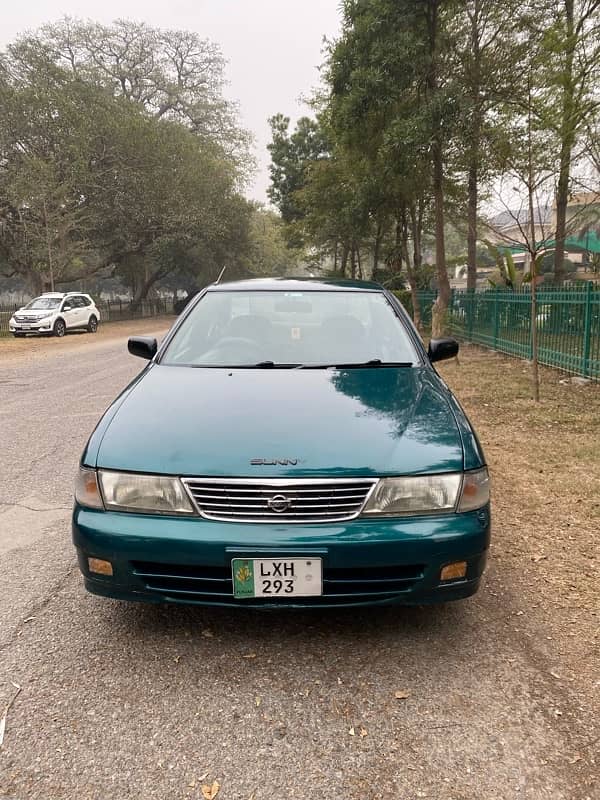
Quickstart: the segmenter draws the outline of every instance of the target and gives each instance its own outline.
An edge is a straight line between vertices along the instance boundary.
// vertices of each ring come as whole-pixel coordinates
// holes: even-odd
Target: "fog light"
[[[113,576],[113,569],[112,564],[108,561],[95,558],[88,558],[88,567],[90,572],[107,576]]]
[[[465,577],[467,572],[467,561],[461,561],[449,564],[443,567],[440,573],[440,581],[447,581],[461,579]]]

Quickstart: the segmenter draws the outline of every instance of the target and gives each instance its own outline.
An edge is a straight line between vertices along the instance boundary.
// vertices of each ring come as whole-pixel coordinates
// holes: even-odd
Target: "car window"
[[[410,335],[382,292],[320,291],[243,291],[239,292],[211,291],[206,294],[183,322],[161,359],[161,363],[197,366],[251,366],[269,360],[277,364],[326,365],[362,363],[373,360],[414,364],[419,359]]]
[[[92,303],[91,299],[87,297],[82,295],[83,296],[80,296],[81,305],[87,307],[91,305]]]
[[[24,308],[34,310],[48,310],[57,309],[61,302],[61,298],[38,297],[28,303]]]

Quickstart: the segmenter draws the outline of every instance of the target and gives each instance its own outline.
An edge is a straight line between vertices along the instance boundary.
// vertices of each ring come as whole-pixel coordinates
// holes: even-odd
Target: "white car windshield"
[[[161,360],[162,364],[215,367],[273,367],[282,366],[325,367],[330,366],[398,364],[412,367],[419,359],[415,346],[407,330],[382,292],[336,291],[210,291],[196,305],[174,336]]]
[[[29,310],[49,310],[58,308],[61,302],[62,298],[39,297],[33,300],[23,308]]]

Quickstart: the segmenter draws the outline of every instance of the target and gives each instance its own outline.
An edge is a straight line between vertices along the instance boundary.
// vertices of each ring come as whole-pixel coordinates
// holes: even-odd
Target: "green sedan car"
[[[249,607],[324,607],[434,603],[464,598],[478,590],[490,539],[489,480],[483,453],[469,420],[431,363],[457,355],[458,345],[453,339],[432,340],[427,351],[401,304],[377,283],[291,279],[260,279],[214,285],[197,294],[162,342],[140,337],[129,339],[129,352],[148,360],[148,365],[105,412],[84,450],[76,485],[72,535],[87,589],[95,594],[126,600]]]

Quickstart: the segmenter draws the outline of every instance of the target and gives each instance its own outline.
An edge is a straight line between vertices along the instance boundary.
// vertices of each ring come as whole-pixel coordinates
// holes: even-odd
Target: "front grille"
[[[276,479],[263,481],[246,479],[197,479],[189,478],[183,480],[199,512],[203,517],[215,520],[245,522],[284,522],[288,523],[339,522],[355,518],[361,511],[376,479],[300,479],[296,480]]]
[[[411,589],[424,575],[425,565],[395,565],[382,567],[348,568],[331,568],[323,566],[323,594],[319,596],[290,598],[283,597],[246,599],[242,600],[234,598],[231,567],[181,565],[147,562],[133,562],[132,566],[135,576],[142,581],[146,590],[176,601],[261,606],[275,603],[282,606],[295,604],[310,605],[342,605],[365,601],[388,600]]]

